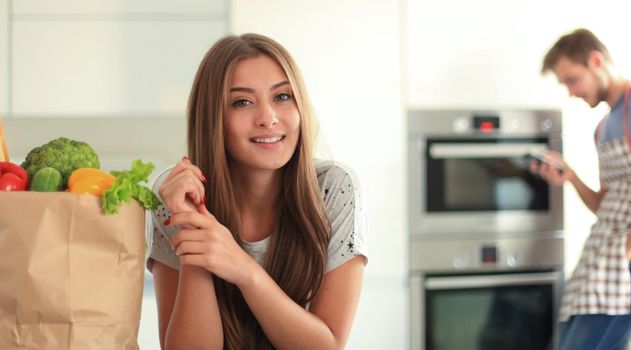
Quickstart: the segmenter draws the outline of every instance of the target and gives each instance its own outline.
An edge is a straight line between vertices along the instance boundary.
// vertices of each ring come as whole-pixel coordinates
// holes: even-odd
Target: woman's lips
[[[277,135],[277,136],[255,137],[250,139],[253,143],[260,147],[267,148],[274,148],[278,146],[284,141],[285,137],[284,135]]]
[[[275,143],[280,141],[285,137],[281,135],[277,135],[279,136],[263,137],[259,137],[253,138],[250,140],[256,143],[262,143],[264,144]]]

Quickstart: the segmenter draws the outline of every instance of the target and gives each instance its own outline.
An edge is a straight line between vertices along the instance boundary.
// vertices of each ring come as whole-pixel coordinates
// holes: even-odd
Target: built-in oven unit
[[[561,230],[563,224],[562,188],[548,186],[546,182],[529,171],[530,158],[529,153],[533,151],[552,150],[561,151],[561,119],[559,111],[473,111],[427,110],[410,112],[408,121],[409,135],[409,186],[410,228],[412,234],[437,234],[465,232],[471,233],[548,232]]]
[[[412,239],[412,247],[410,284],[411,302],[411,350],[442,350],[551,350],[557,348],[556,329],[558,304],[563,278],[563,241],[553,237],[536,239],[516,238],[482,239],[455,239],[451,241],[430,241],[422,239]]]
[[[533,158],[528,154],[548,150],[561,151],[561,115],[559,111],[541,110],[479,111],[459,110],[418,110],[409,112],[409,189],[411,328],[411,350],[437,350],[554,349],[556,342],[556,317],[563,277],[564,250],[562,188],[550,186],[528,168]]]

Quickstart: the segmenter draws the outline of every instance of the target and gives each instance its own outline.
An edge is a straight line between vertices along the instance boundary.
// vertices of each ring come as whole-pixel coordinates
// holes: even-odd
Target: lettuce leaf
[[[113,171],[110,173],[116,177],[111,187],[102,192],[102,206],[107,214],[112,214],[117,213],[119,208],[123,203],[127,203],[133,198],[137,200],[145,208],[151,210],[157,209],[161,202],[151,189],[141,183],[149,181],[149,177],[155,167],[152,162],[144,163],[140,160],[133,160],[131,170],[121,171]]]

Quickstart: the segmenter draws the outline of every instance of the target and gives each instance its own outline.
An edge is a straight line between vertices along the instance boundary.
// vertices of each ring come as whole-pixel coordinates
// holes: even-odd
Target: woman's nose
[[[276,112],[271,104],[264,104],[261,109],[257,122],[257,125],[263,127],[270,127],[278,123],[278,117]]]

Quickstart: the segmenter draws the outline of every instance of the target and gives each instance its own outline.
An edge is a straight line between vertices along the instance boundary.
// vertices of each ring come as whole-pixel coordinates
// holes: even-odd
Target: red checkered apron
[[[631,233],[631,143],[629,139],[628,112],[628,103],[630,86],[628,83],[624,99],[624,137],[597,145],[601,180],[607,190],[596,213],[597,219],[586,242],[579,262],[570,280],[566,283],[560,308],[559,321],[566,321],[571,315],[585,314],[601,314],[618,315],[631,313],[631,280],[626,252],[627,235]]]

